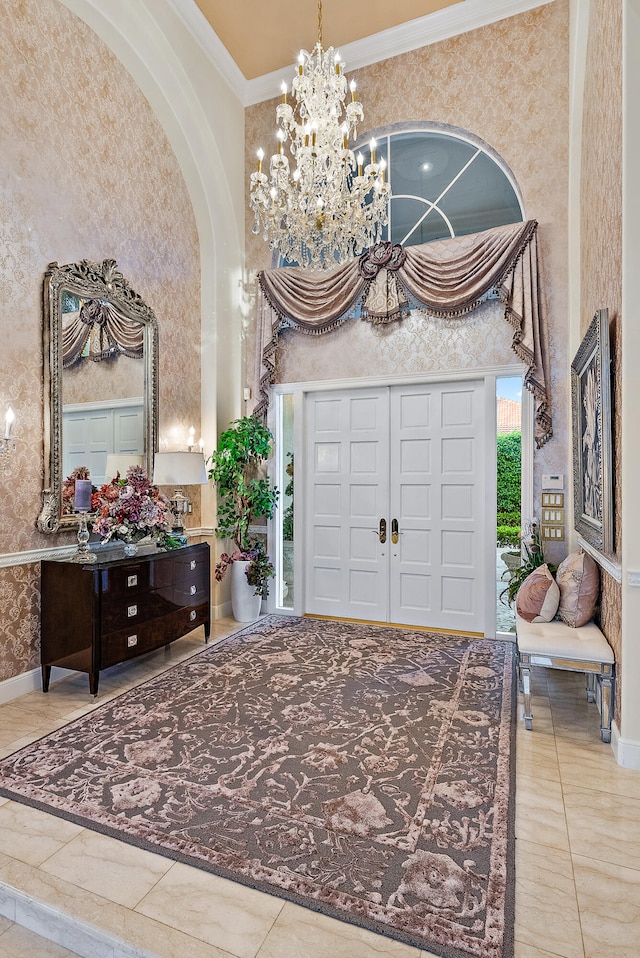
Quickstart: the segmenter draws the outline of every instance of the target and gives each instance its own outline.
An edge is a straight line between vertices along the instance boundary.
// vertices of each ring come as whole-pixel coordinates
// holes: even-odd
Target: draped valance
[[[62,333],[62,361],[65,368],[74,364],[82,357],[89,339],[89,350],[87,358],[95,362],[121,354],[134,358],[143,358],[144,325],[124,316],[112,304],[96,299],[89,299],[84,302],[79,311],[64,314]]]
[[[496,228],[478,233],[406,248],[385,241],[332,271],[312,271],[295,267],[260,271],[258,278],[263,297],[260,320],[260,341],[258,351],[259,398],[254,414],[266,415],[269,387],[274,381],[276,349],[280,332],[288,327],[306,335],[326,335],[359,312],[362,320],[374,323],[388,323],[400,320],[413,305],[428,315],[464,322],[464,317],[490,297],[498,297],[505,307],[505,318],[513,330],[512,349],[526,367],[524,382],[536,401],[536,445],[540,447],[552,437],[551,405],[548,390],[548,333],[541,302],[536,220]]]

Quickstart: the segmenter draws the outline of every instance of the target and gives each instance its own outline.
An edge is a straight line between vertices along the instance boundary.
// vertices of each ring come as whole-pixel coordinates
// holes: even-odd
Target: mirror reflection
[[[51,531],[76,522],[73,499],[75,478],[89,478],[95,490],[114,477],[109,471],[114,462],[142,465],[151,475],[156,432],[157,358],[157,323],[151,310],[132,290],[111,259],[99,264],[83,262],[62,267],[52,264],[45,280],[45,337],[47,341],[45,382],[50,381],[49,397],[50,443],[43,509],[37,523],[41,531]]]

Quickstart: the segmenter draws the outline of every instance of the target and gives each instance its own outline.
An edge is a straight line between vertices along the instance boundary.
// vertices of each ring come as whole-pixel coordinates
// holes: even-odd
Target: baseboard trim
[[[37,900],[28,894],[5,883],[0,881],[0,915],[12,921],[45,939],[68,949],[73,949],[73,953],[86,958],[93,958],[97,955],[113,955],[119,958],[159,958],[156,954],[132,945],[120,938],[62,911],[56,907]]]
[[[42,687],[41,669],[37,668],[0,682],[0,705],[5,704],[15,699],[34,691],[41,691]],[[52,667],[50,680],[51,684],[78,673],[57,667]]]
[[[619,729],[614,719],[612,723],[612,735],[611,746],[617,762],[620,766],[634,770],[640,770],[640,743],[635,741],[626,740],[620,736]]]

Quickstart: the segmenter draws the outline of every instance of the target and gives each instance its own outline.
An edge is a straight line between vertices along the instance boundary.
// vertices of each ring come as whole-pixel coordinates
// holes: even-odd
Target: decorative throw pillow
[[[597,564],[588,554],[575,552],[568,555],[559,566],[556,574],[556,578],[560,591],[560,599],[558,613],[563,622],[571,627],[577,628],[588,622],[593,616],[598,601],[599,591],[599,570]]]
[[[530,573],[519,588],[516,598],[516,609],[518,616],[529,622],[548,622],[552,620],[557,612],[560,596],[560,590],[546,564],[543,564]]]

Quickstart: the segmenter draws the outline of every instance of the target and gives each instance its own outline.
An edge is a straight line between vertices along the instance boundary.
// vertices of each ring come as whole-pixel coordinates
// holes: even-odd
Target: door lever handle
[[[381,518],[379,522],[379,540],[382,544],[386,542],[387,534],[387,524],[385,519]]]
[[[399,538],[398,525],[398,520],[394,518],[391,523],[391,533],[392,543],[395,544],[397,543]]]

